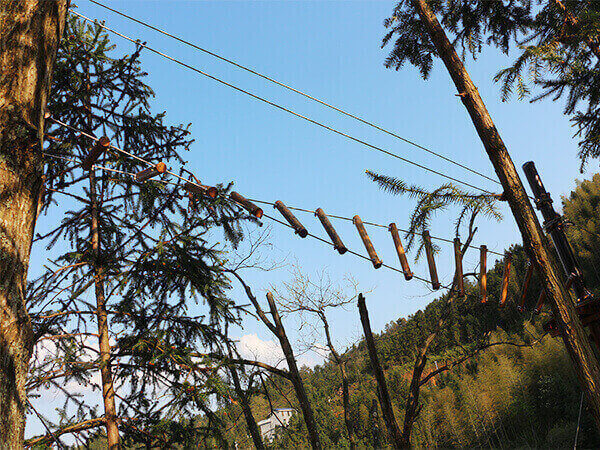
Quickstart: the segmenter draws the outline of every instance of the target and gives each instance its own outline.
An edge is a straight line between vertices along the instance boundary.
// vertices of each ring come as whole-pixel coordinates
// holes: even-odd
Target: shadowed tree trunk
[[[54,62],[67,11],[67,0],[13,0],[0,2],[0,440],[4,448],[22,448],[24,434],[26,401],[25,382],[29,361],[34,343],[31,325],[24,298],[31,245],[33,237],[43,170],[40,148],[43,133],[44,115]]]
[[[577,314],[571,297],[562,284],[550,256],[548,243],[507,149],[477,89],[456,52],[426,0],[411,0],[440,58],[444,63],[469,114],[504,189],[504,195],[510,207],[523,239],[524,247],[536,268],[549,299],[568,353],[572,360],[581,385],[588,399],[596,425],[600,430],[600,366]]]

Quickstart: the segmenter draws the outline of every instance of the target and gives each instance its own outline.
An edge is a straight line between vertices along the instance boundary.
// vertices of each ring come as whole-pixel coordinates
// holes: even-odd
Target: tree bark
[[[43,171],[42,157],[39,146],[43,134],[44,116],[56,52],[64,26],[68,0],[13,0],[0,2],[0,298],[0,440],[5,448],[15,449],[22,448],[24,435],[26,402],[25,382],[34,342],[32,329],[25,302],[26,280]]]
[[[358,302],[358,306],[366,343],[371,363],[375,374],[383,417],[387,428],[395,448],[407,448],[410,444],[404,440],[395,418],[384,374],[379,361],[375,344],[370,325],[370,322],[364,296],[359,293]]]
[[[573,362],[580,382],[589,402],[597,426],[600,430],[600,367],[574,307],[572,298],[560,281],[557,270],[550,257],[547,241],[505,145],[467,71],[434,14],[429,7],[426,0],[411,0],[452,79],[476,129],[504,189],[504,193],[522,235],[524,247],[537,270],[550,301],[567,350]]]
[[[295,357],[274,301],[272,294],[268,292],[267,297],[274,325],[274,333],[278,339],[287,362],[291,381],[297,396],[307,428],[311,445],[315,449],[321,449],[317,426],[309,400],[301,377],[297,366]]]

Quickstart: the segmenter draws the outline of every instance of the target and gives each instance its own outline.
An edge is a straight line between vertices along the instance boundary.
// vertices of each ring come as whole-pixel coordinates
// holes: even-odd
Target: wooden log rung
[[[82,168],[87,171],[91,170],[92,167],[104,151],[110,147],[110,142],[109,137],[103,136],[96,141],[95,141],[89,153],[87,154],[82,163]]]
[[[401,239],[400,238],[397,227],[395,223],[390,223],[388,229],[390,231],[402,269],[404,276],[407,281],[411,280],[413,277],[413,273],[410,268]]]
[[[335,250],[337,250],[340,255],[348,251],[346,247],[343,243],[322,208],[318,208],[315,212],[315,214],[319,219],[321,223],[326,231],[332,242]]]
[[[429,269],[430,277],[433,291],[440,289],[441,285],[439,281],[437,270],[434,257],[433,244],[432,246],[431,238],[429,233],[426,229],[423,233],[424,244],[426,253],[426,257]]]
[[[201,185],[189,182],[186,182],[183,187],[188,193],[192,194],[196,194],[209,197],[213,199],[217,197],[218,191],[216,187],[208,186]]]
[[[487,303],[487,246],[483,245],[480,248],[480,269],[479,284],[481,300],[481,303]]]
[[[356,227],[367,252],[375,269],[377,269],[381,267],[383,263],[379,258],[375,250],[366,230],[362,221],[358,215],[354,215],[353,222]]]
[[[499,302],[499,307],[502,308],[504,307],[507,300],[508,294],[508,288],[509,282],[510,272],[512,261],[512,254],[507,252],[505,255],[505,262],[504,271],[501,290],[501,296]]]
[[[296,234],[298,234],[301,238],[305,238],[308,234],[308,231],[285,205],[282,201],[279,200],[275,202],[274,206],[283,216],[294,229]]]
[[[146,181],[151,178],[155,177],[166,172],[167,168],[166,163],[160,162],[155,165],[151,167],[145,169],[135,174],[134,178],[136,182],[142,182]]]
[[[528,262],[526,274],[524,280],[521,291],[521,296],[519,304],[517,308],[519,312],[523,312],[525,309],[525,304],[528,288],[532,277],[533,271],[533,265],[529,262]]]
[[[259,219],[263,217],[263,210],[259,207],[254,204],[237,192],[234,191],[230,193],[230,198],[241,206],[249,212],[250,214]]]
[[[455,269],[455,276],[456,286],[459,294],[462,298],[465,294],[463,275],[462,252],[462,248],[460,238],[456,237],[454,240]]]

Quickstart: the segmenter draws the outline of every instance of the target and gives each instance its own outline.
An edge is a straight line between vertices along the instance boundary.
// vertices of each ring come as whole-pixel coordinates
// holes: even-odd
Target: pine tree
[[[210,231],[220,226],[235,246],[241,237],[238,221],[244,215],[223,197],[229,187],[219,186],[220,194],[215,200],[186,192],[180,179],[155,178],[139,183],[131,175],[148,168],[138,157],[155,164],[162,162],[169,167],[181,167],[180,176],[189,176],[183,167],[182,153],[192,144],[187,127],[166,125],[165,113],[153,114],[149,106],[154,92],[142,81],[145,75],[140,64],[140,47],[131,54],[117,58],[115,49],[102,30],[71,17],[59,54],[49,107],[52,124],[47,130],[45,192],[39,213],[64,214],[60,224],[46,223],[43,217],[35,245],[51,251],[46,272],[30,285],[29,299],[38,347],[28,384],[30,392],[50,384],[67,395],[55,436],[79,426],[83,432],[105,424],[111,449],[119,446],[118,436],[111,436],[110,424],[119,428],[123,445],[169,446],[219,435],[216,420],[209,407],[211,395],[224,395],[224,386],[207,359],[200,356],[224,341],[223,326],[238,319],[237,307],[228,298],[229,281],[223,271],[223,246],[213,242]],[[72,380],[97,390],[90,377],[102,371],[103,414],[65,387]],[[132,157],[108,148],[95,163],[101,166],[86,170],[80,166],[94,142],[77,130],[99,137],[107,136],[112,144],[136,156]],[[204,420],[193,419],[200,412]]]

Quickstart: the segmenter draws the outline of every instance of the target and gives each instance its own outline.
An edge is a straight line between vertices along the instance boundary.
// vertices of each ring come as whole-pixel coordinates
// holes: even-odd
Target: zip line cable
[[[46,120],[50,120],[59,125],[66,127],[87,137],[97,142],[99,138],[84,132],[59,120],[49,117]],[[132,157],[145,164],[152,166],[154,165],[146,160],[121,149],[111,144],[109,148],[116,150],[116,151]],[[201,185],[183,177],[169,170],[165,172],[185,182],[201,187]],[[337,215],[327,214],[327,217],[339,220],[343,220],[352,222],[353,218]],[[92,166],[96,168],[116,172],[127,175],[134,176],[133,174],[97,165]],[[388,229],[389,225],[366,221],[362,221],[366,225]],[[286,206],[291,210],[314,214],[314,210],[303,208]],[[45,153],[43,155],[76,163],[78,162],[73,159],[51,154]],[[275,206],[275,203],[263,200],[248,198],[249,201],[266,205]],[[453,240],[446,238],[430,235],[431,239],[453,244]],[[399,231],[409,234],[417,235],[417,232],[404,229],[398,228]],[[503,257],[505,254],[488,249],[487,252]],[[165,180],[156,179],[154,180],[168,184],[176,184]],[[478,248],[474,245],[470,245],[469,248]],[[281,223],[288,225],[284,222]]]
[[[129,15],[94,0],[88,0],[92,3],[166,36],[220,60],[268,81],[302,96],[373,128],[385,133],[415,147],[479,176],[495,183],[502,185],[499,181],[456,161],[406,138],[386,129],[355,114],[353,114],[282,82],[249,67],[241,64],[191,42]]]
[[[278,109],[353,141],[361,144],[367,147],[398,159],[406,163],[417,167],[473,189],[492,195],[498,195],[486,189],[474,185],[405,158],[385,149],[372,144],[320,122],[310,118],[239,87],[168,55],[147,45],[139,40],[135,40],[117,31],[94,19],[91,19],[75,11],[70,10],[71,13],[112,33],[118,36],[169,60],[210,79]]]

